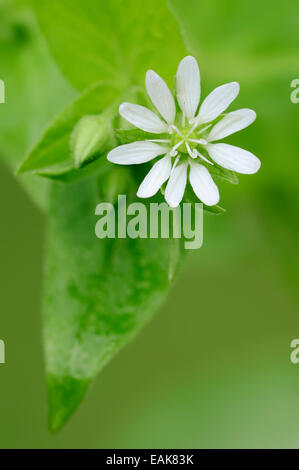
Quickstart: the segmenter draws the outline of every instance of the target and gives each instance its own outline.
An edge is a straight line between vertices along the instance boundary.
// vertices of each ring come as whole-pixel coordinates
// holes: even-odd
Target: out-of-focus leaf
[[[138,0],[111,0],[104,2],[93,0],[33,0],[33,4],[53,55],[65,75],[77,88],[82,89],[100,79],[116,85],[125,90],[134,83],[143,82],[145,73],[148,68],[153,68],[166,79],[171,78],[178,62],[186,53],[178,26],[174,20],[165,0],[149,0],[145,2]]]
[[[95,177],[68,186],[53,184],[52,189],[49,228],[46,285],[46,293],[44,307],[44,327],[49,393],[50,414],[49,418],[50,428],[55,431],[62,426],[80,402],[89,384],[106,363],[123,345],[127,343],[150,318],[164,299],[170,283],[170,270],[173,271],[173,239],[97,239],[95,233],[95,225],[99,217],[94,215],[96,206],[101,201]]]
[[[0,78],[5,82],[5,103],[0,105],[0,156],[14,172],[29,148],[38,137],[46,123],[56,112],[75,96],[75,92],[62,76],[47,52],[44,41],[37,28],[33,12],[20,2],[7,1],[0,4],[0,47],[1,51],[0,70]],[[40,207],[46,207],[48,185],[46,181],[31,175],[25,175],[19,178],[20,182]]]

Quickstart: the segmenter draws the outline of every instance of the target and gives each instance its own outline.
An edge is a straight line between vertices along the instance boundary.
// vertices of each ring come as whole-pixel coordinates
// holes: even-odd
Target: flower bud
[[[108,146],[111,136],[111,125],[107,116],[97,115],[86,115],[78,122],[73,131],[70,142],[71,150],[74,161],[75,167],[79,168],[94,160],[109,147]]]

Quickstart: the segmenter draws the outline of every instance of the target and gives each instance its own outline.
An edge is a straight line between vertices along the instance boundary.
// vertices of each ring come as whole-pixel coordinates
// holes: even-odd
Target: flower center
[[[182,154],[189,155],[190,158],[194,159],[199,157],[208,162],[208,163],[212,163],[203,156],[199,151],[200,150],[202,151],[207,142],[205,139],[201,138],[201,134],[210,126],[205,127],[196,132],[194,126],[185,126],[180,129],[174,125],[171,125],[169,131],[172,135],[170,156],[174,157],[178,155],[179,151]]]

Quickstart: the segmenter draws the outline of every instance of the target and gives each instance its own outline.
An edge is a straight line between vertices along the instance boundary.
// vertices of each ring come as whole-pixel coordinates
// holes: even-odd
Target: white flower
[[[136,104],[122,103],[119,108],[120,115],[130,123],[145,132],[157,134],[169,134],[164,138],[151,139],[122,145],[112,150],[107,157],[110,162],[126,165],[144,163],[163,155],[153,166],[139,187],[137,195],[142,198],[152,197],[168,179],[165,191],[165,199],[171,207],[178,207],[183,197],[188,178],[195,194],[205,204],[211,206],[219,203],[219,191],[210,174],[207,167],[215,162],[222,167],[239,173],[252,174],[260,169],[260,160],[250,152],[225,143],[214,143],[250,125],[256,118],[255,111],[248,109],[242,109],[223,115],[223,113],[237,96],[240,88],[236,81],[217,87],[207,96],[199,107],[201,89],[200,84],[200,74],[196,58],[187,55],[179,64],[176,76],[176,95],[180,110],[176,111],[175,100],[168,87],[161,77],[151,70],[147,71],[145,83],[148,95],[160,116],[145,107]]]

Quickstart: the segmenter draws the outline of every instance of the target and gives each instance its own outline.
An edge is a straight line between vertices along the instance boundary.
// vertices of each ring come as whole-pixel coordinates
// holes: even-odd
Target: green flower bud
[[[107,116],[97,115],[87,115],[80,120],[75,127],[71,136],[70,145],[75,167],[79,168],[94,160],[107,149],[112,136],[111,124]]]

